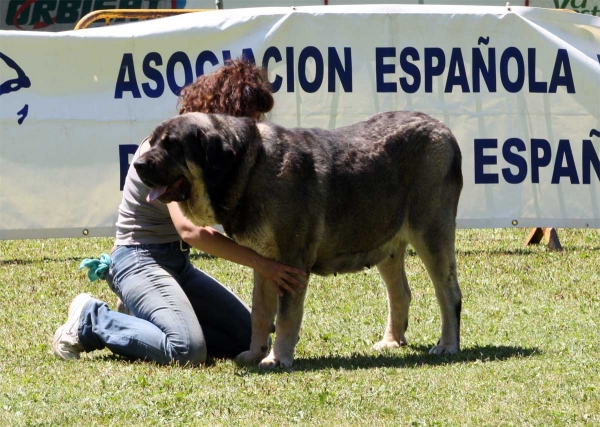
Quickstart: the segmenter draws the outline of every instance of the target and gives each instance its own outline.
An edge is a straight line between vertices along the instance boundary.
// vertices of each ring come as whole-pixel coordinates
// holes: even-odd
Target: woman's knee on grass
[[[202,338],[190,339],[186,342],[178,344],[172,344],[171,352],[173,361],[181,365],[199,365],[205,363],[207,358],[207,348],[203,336]]]

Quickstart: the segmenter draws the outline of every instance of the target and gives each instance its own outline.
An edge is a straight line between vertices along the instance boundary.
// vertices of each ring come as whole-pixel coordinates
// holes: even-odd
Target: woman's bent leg
[[[250,309],[235,294],[209,275],[189,264],[180,278],[180,282],[194,309],[203,331],[208,352],[212,357],[234,357],[249,348],[251,336],[251,316]]]
[[[181,363],[197,364],[206,361],[206,346],[203,333],[190,301],[176,279],[163,266],[161,255],[167,263],[171,263],[174,271],[181,266],[185,266],[185,259],[181,253],[162,253],[155,254],[140,247],[119,247],[112,255],[113,262],[107,281],[136,317],[129,316],[109,309],[105,303],[95,299],[85,307],[79,332],[82,347],[87,351],[108,347],[112,352],[127,357],[152,360],[162,364],[174,361]]]

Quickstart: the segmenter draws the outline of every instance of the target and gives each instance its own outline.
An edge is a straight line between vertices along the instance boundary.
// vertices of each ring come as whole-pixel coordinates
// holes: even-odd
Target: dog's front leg
[[[257,363],[263,359],[267,354],[269,343],[269,334],[272,332],[273,324],[277,308],[277,292],[259,272],[254,271],[253,305],[251,314],[252,330],[251,342],[249,350],[241,353],[235,358],[236,362],[244,364],[252,364]]]
[[[299,335],[303,314],[303,308],[306,291],[306,283],[303,288],[296,290],[296,295],[285,294],[279,298],[278,311],[276,325],[276,337],[274,345],[269,355],[260,362],[259,367],[263,369],[272,369],[277,367],[290,368],[293,363],[295,348],[299,339]]]

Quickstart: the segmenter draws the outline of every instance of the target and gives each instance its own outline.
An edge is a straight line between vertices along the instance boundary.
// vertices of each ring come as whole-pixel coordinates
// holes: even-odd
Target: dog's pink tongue
[[[167,187],[165,186],[160,186],[162,187],[158,187],[152,188],[146,199],[149,204],[157,199],[167,191]]]

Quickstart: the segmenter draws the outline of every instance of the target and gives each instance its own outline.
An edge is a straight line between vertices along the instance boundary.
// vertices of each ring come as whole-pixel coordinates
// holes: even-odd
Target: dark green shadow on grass
[[[28,265],[45,263],[52,262],[60,262],[75,261],[79,263],[86,257],[66,257],[62,258],[56,257],[51,258],[47,257],[42,258],[28,259],[24,259],[16,258],[5,260],[0,260],[0,267],[6,265]]]
[[[161,366],[161,365],[153,361],[131,358],[111,353],[106,354],[106,353],[96,355],[93,353],[91,353],[91,360],[94,362],[114,362],[126,364],[149,364],[157,366]],[[217,364],[222,359],[217,359],[209,356],[205,363],[204,362],[203,368],[209,368]],[[176,366],[183,369],[197,369],[197,366],[187,365],[181,365],[175,362],[162,366]]]
[[[486,248],[484,249],[457,249],[456,252],[457,256],[463,255],[461,256],[480,255],[484,254],[491,255],[496,255],[519,256],[526,256],[537,255],[542,254],[548,252],[544,250],[539,251],[528,248],[522,248],[492,249]]]
[[[354,370],[380,368],[399,368],[412,369],[427,366],[437,366],[475,362],[486,363],[506,360],[512,358],[523,358],[542,354],[538,348],[528,348],[513,346],[475,346],[463,349],[459,353],[452,355],[429,355],[429,347],[410,344],[409,349],[414,351],[408,354],[402,350],[392,350],[377,354],[355,354],[347,356],[324,356],[294,359],[294,366],[290,369],[277,368],[273,370],[262,370],[255,366],[240,366],[235,375],[243,376],[257,374],[269,374],[292,371],[302,372],[317,371],[331,369]],[[108,361],[126,363],[155,363],[131,359],[113,354],[103,354],[93,357],[94,361]],[[209,357],[204,367],[210,368],[222,360]],[[192,366],[182,366],[182,368],[196,368]]]
[[[528,256],[537,256],[550,253],[551,252],[548,248],[522,247],[524,248],[492,249],[457,249],[455,254],[464,256],[485,254],[492,255]],[[577,252],[581,253],[586,252],[596,252],[600,251],[600,246],[593,247],[571,246],[563,246],[563,252],[553,252],[551,253],[560,254],[562,253],[567,254]]]
[[[290,369],[276,369],[272,371],[264,371],[254,367],[248,367],[246,373],[275,373],[285,371],[314,371],[330,369],[354,370],[378,368],[418,368],[426,366],[437,366],[461,363],[479,362],[484,363],[507,360],[508,359],[529,357],[541,354],[540,350],[536,348],[527,348],[515,346],[475,346],[463,349],[459,353],[452,355],[429,355],[429,347],[409,345],[409,348],[415,352],[404,353],[400,350],[384,352],[380,354],[355,354],[348,356],[323,356],[307,358],[298,358],[294,360],[294,366]],[[240,371],[238,375],[244,375],[244,371]]]

